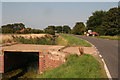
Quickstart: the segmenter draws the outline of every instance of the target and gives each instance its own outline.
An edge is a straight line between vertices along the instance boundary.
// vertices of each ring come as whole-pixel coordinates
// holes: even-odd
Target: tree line
[[[87,23],[87,28],[97,32],[101,35],[112,35],[110,36],[119,35],[120,33],[120,25],[119,21],[120,17],[120,7],[114,7],[116,8],[112,8],[107,11],[96,11],[92,14],[93,15],[89,17],[89,20],[88,18],[86,25]]]
[[[26,28],[24,24],[22,23],[15,23],[13,24],[9,24],[1,26],[1,33],[5,34],[10,33],[24,34],[34,33],[37,34],[42,33],[46,33],[50,34],[55,35],[55,33],[70,33],[71,29],[68,25],[60,26],[49,26],[47,27],[43,30],[38,29]]]
[[[48,33],[54,35],[56,34],[54,33],[65,33],[74,34],[81,35],[88,30],[91,30],[100,34],[101,35],[111,35],[109,36],[119,35],[120,33],[120,25],[119,21],[120,17],[120,7],[113,7],[115,8],[111,8],[107,11],[96,11],[92,13],[92,16],[90,16],[86,23],[86,27],[83,22],[76,22],[75,26],[74,26],[72,30],[68,25],[60,26],[54,26],[54,25],[46,27],[44,30],[36,29],[29,28],[25,28],[25,25],[22,23],[9,24],[1,26],[2,33],[17,33],[21,34],[24,33],[22,34],[35,33]]]

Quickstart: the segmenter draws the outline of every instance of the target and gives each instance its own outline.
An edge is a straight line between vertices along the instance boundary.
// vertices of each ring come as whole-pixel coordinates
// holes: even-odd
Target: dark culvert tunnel
[[[37,52],[18,52],[14,51],[16,52],[12,51],[5,51],[4,54],[4,71],[5,73],[18,69],[22,68],[24,72],[24,73],[29,72],[33,70],[34,70],[38,71],[39,65],[39,53]]]

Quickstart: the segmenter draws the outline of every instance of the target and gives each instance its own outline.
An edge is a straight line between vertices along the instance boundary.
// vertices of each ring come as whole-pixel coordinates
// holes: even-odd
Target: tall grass
[[[44,78],[103,78],[105,77],[102,72],[101,70],[101,66],[100,64],[93,56],[85,54],[85,55],[82,56],[72,55],[69,57],[67,62],[59,67],[54,69],[47,72],[43,75],[41,76]]]
[[[23,75],[23,79],[24,77],[29,78],[107,78],[102,69],[102,67],[100,63],[92,56],[87,54],[81,55],[83,56],[78,56],[74,54],[73,54],[69,56],[66,62],[67,63],[65,63],[58,67],[44,72],[41,76],[41,74],[31,73],[30,73]]]
[[[51,45],[55,44],[55,39],[53,37],[45,35],[44,37],[39,37],[31,38],[33,37],[26,38],[21,36],[17,37],[18,36],[13,36],[13,39],[17,41],[18,42],[25,44],[38,44],[47,45]]]
[[[0,34],[0,44],[9,43],[15,42],[14,41],[11,35],[4,35]]]
[[[91,44],[87,42],[86,41],[79,38],[74,37],[69,35],[64,34],[60,36],[59,36],[56,41],[56,44],[61,45],[74,46],[82,46],[91,47]]]

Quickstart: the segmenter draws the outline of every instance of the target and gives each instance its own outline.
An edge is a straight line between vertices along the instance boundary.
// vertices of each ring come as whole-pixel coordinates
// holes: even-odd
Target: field
[[[68,58],[67,62],[64,64],[54,69],[53,69],[46,71],[41,75],[39,74],[35,74],[34,70],[33,72],[26,73],[26,74],[21,77],[24,78],[106,78],[106,76],[103,72],[101,66],[101,64],[92,56],[87,54],[81,55],[83,56],[78,56],[74,54],[75,55],[70,55]]]
[[[49,37],[49,39],[52,39],[52,36],[48,34],[1,34],[0,37],[0,44],[11,43],[17,42],[20,43],[29,43],[27,44],[32,43],[34,44],[34,43],[38,44],[35,42],[36,40],[37,39],[48,37],[47,38]],[[43,40],[41,40],[41,42],[42,44],[43,42],[42,43]],[[45,42],[47,43],[45,40],[44,38],[44,41]],[[40,41],[40,40],[39,39],[39,41]],[[48,39],[48,41],[49,41],[49,40]],[[32,41],[33,42],[31,42],[31,41]]]
[[[56,44],[60,45],[71,46],[82,46],[91,47],[91,44],[87,42],[86,41],[79,38],[73,37],[69,35],[62,34],[62,35],[57,38],[56,43]]]

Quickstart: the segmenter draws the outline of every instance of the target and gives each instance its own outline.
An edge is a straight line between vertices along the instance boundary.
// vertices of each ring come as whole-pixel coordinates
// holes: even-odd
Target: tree
[[[104,21],[102,25],[103,26],[107,27],[105,28],[106,32],[105,30],[105,35],[109,35],[113,36],[119,34],[119,32],[120,28],[119,30],[120,26],[118,26],[119,24],[118,19],[119,15],[118,14],[119,12],[117,7],[113,8],[112,8],[108,11],[107,12],[105,18],[104,16]]]
[[[71,32],[71,28],[67,25],[64,25],[63,28],[63,33],[70,33]]]
[[[107,11],[98,11],[94,12],[92,16],[89,17],[89,20],[87,20],[87,25],[88,29],[90,29],[97,32],[101,35],[111,35],[112,36],[120,34],[120,25],[119,27],[120,24],[118,20],[119,20],[120,16],[119,17],[120,13],[120,10],[119,12],[120,7],[114,7],[116,8],[111,8]]]
[[[16,31],[20,30],[26,27],[25,26],[23,23],[15,23],[13,24],[9,24],[1,26],[2,30],[2,33],[16,33]]]
[[[55,29],[56,32],[58,33],[62,33],[62,26],[56,26]]]
[[[49,26],[43,30],[45,31],[45,32],[52,35],[55,35],[55,26]]]
[[[77,22],[75,26],[73,28],[72,32],[73,34],[82,35],[86,29],[84,23],[82,22]]]
[[[25,26],[23,23],[15,23],[14,22],[13,27],[15,30],[20,30],[26,27]]]
[[[2,33],[14,33],[15,32],[13,28],[8,27],[4,27],[3,29],[2,27]]]
[[[104,21],[104,17],[106,16],[106,12],[104,11],[95,11],[92,15],[92,17],[91,15],[87,21],[87,25],[88,29],[90,29],[94,31],[96,31],[98,27],[100,30],[99,26],[100,27]]]

